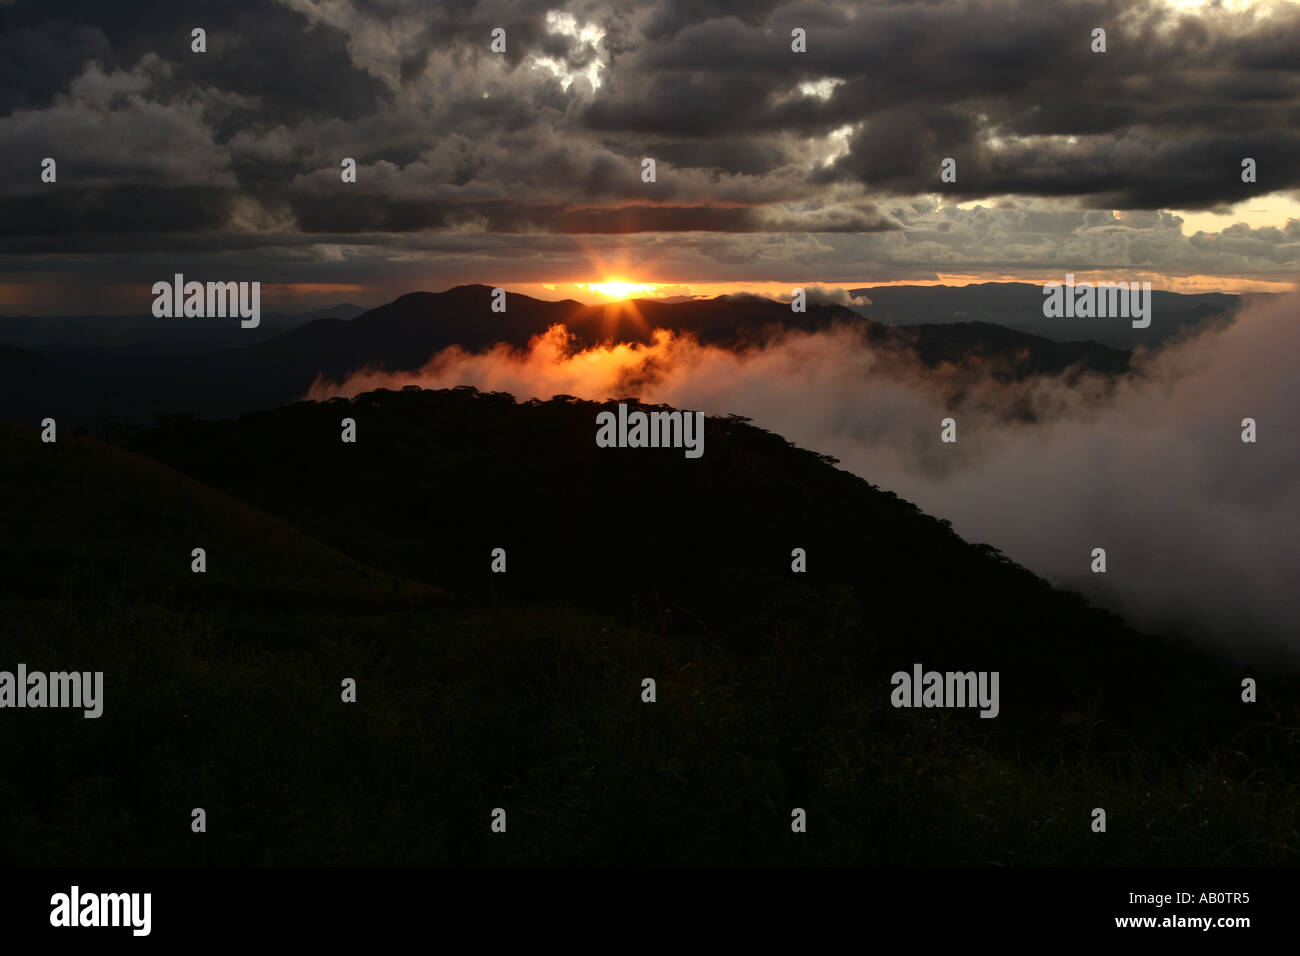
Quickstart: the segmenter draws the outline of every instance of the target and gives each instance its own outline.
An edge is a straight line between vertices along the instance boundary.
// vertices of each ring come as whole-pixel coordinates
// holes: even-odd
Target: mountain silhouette
[[[1258,705],[1240,703],[1241,667],[1128,627],[892,495],[737,417],[707,419],[703,457],[689,460],[677,449],[598,448],[593,439],[597,404],[564,397],[541,403],[462,389],[375,391],[350,400],[294,404],[217,422],[177,416],[133,438],[128,453],[65,433],[48,445],[31,428],[0,428],[0,514],[7,658],[0,666],[103,671],[105,710],[97,721],[54,709],[10,712],[0,724],[0,751],[24,770],[0,786],[0,844],[9,862],[66,865],[409,863],[1205,864],[1294,862],[1300,688],[1294,675],[1271,669]],[[890,675],[917,665],[941,671],[999,671],[1000,713],[892,707]],[[1099,839],[1087,826],[1093,807],[1106,807],[1117,839]],[[186,826],[190,807],[204,806],[212,825],[201,841]],[[509,811],[509,839],[488,830],[492,807]],[[808,811],[808,833],[790,832],[791,807]],[[357,443],[340,442],[341,418],[356,420]],[[192,548],[206,547],[207,571],[193,573]],[[806,572],[792,570],[792,549],[806,550]],[[493,549],[505,549],[505,573],[492,572]]]
[[[875,344],[913,350],[926,365],[986,355],[1016,375],[1058,371],[1075,364],[1109,375],[1127,370],[1127,355],[1092,342],[1062,343],[984,323],[928,325],[919,330],[890,329],[839,306],[809,304],[806,312],[793,312],[787,304],[753,296],[727,296],[670,303],[641,298],[586,306],[572,300],[548,302],[517,293],[507,295],[505,313],[493,313],[491,288],[469,284],[437,294],[412,293],[350,321],[320,320],[239,353],[224,353],[220,359],[261,369],[278,368],[299,376],[313,370],[338,377],[363,368],[415,372],[434,354],[453,345],[476,352],[500,343],[520,348],[555,324],[564,324],[579,348],[603,344],[652,342],[656,329],[690,334],[703,344],[734,348],[760,343],[781,330],[819,331],[838,323],[864,329]]]
[[[917,324],[903,327],[877,322],[845,307],[810,303],[806,312],[792,312],[787,304],[745,295],[666,302],[644,299],[585,305],[572,300],[549,302],[518,293],[506,294],[506,312],[492,312],[493,290],[485,285],[463,285],[438,293],[414,292],[352,318],[320,317],[244,347],[192,348],[73,346],[64,335],[58,347],[0,355],[0,366],[14,371],[0,398],[0,416],[29,423],[56,412],[60,420],[109,434],[123,423],[148,424],[159,416],[190,413],[203,417],[222,417],[302,399],[320,376],[336,381],[363,369],[414,373],[442,350],[457,347],[473,353],[502,344],[520,350],[557,323],[569,330],[575,350],[600,344],[652,342],[658,329],[690,335],[703,344],[732,349],[756,345],[789,331],[813,332],[843,325],[856,330],[875,348],[894,350],[927,366],[959,368],[968,376],[987,374],[1004,381],[1040,375],[1093,373],[1111,379],[1129,370],[1129,353],[1092,341],[1062,342],[984,321]],[[964,289],[955,289],[951,302],[963,301]],[[42,372],[32,371],[41,360],[46,363]]]
[[[1242,296],[1220,293],[1177,293],[1161,290],[1151,290],[1151,323],[1148,328],[1136,329],[1124,318],[1050,318],[1043,316],[1043,286],[1023,283],[977,283],[964,286],[884,286],[850,290],[853,295],[868,298],[871,304],[851,307],[855,312],[880,323],[892,325],[912,325],[968,321],[995,324],[1061,342],[1092,341],[1108,347],[1127,350],[1157,347],[1170,339],[1193,332],[1236,312],[1242,303]],[[1054,279],[1064,283],[1064,275]]]
[[[915,506],[740,418],[707,418],[704,456],[688,460],[680,449],[607,449],[594,443],[596,414],[609,406],[565,397],[524,402],[467,388],[431,391],[410,388],[252,413],[229,423],[178,422],[139,434],[132,447],[249,502],[365,562],[404,577],[444,586],[466,604],[562,602],[626,620],[663,616],[740,648],[779,620],[826,623],[828,607],[853,607],[862,629],[851,641],[855,656],[884,668],[892,657],[987,663],[1015,687],[1020,710],[1005,719],[1030,733],[1059,702],[1107,696],[1129,724],[1170,690],[1151,687],[1146,674],[1175,662],[1207,679],[1194,654],[1142,636],[1072,593],[1059,591],[987,546],[970,544]],[[497,547],[508,554],[508,573],[490,573],[490,557]],[[357,444],[340,442],[340,421],[356,420]],[[794,548],[808,554],[807,573],[791,573]],[[806,647],[823,647],[824,636],[810,629]]]

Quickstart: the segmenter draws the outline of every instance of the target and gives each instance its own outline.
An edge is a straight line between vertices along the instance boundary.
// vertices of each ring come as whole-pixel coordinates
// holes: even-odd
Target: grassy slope
[[[79,591],[105,592],[117,587],[138,592],[155,587],[208,600],[212,594],[238,594],[242,601],[256,595],[286,592],[366,599],[395,590],[406,595],[432,595],[435,590],[363,566],[277,519],[161,464],[96,441],[66,436],[56,443],[43,444],[35,430],[0,423],[0,492],[4,498],[4,533],[0,541],[0,559],[7,572],[7,591],[54,596],[69,585]],[[198,546],[207,550],[207,573],[191,574],[191,551]]]
[[[453,608],[379,572],[364,571],[284,525],[159,466],[82,441],[43,446],[17,429],[1,434],[0,507],[5,529],[5,587],[2,667],[101,669],[106,672],[106,716],[95,722],[70,712],[0,711],[0,750],[12,771],[0,777],[0,855],[19,863],[747,862],[1168,863],[1293,862],[1297,860],[1296,683],[1268,682],[1260,708],[1187,753],[1157,726],[1130,740],[1106,734],[1095,707],[1064,723],[1038,710],[1039,734],[996,730],[970,715],[889,709],[877,613],[836,583],[805,594],[800,584],[745,612],[743,636],[685,626],[657,608],[631,614],[559,602],[510,606],[486,599]],[[1236,676],[1230,669],[1192,664],[1136,676],[1153,684]],[[207,536],[211,569],[202,583],[187,568],[194,535]],[[1111,832],[1093,836],[1087,823],[1092,806],[1107,807]],[[506,836],[489,833],[489,812],[500,805],[510,813]],[[347,675],[359,681],[359,703],[341,704],[338,683]],[[208,811],[209,833],[191,834],[188,812],[199,805]],[[792,806],[808,809],[809,833],[789,833]],[[658,704],[640,703],[643,676],[658,678]]]

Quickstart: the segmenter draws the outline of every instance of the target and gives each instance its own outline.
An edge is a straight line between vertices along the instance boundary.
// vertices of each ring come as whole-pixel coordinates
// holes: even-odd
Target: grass
[[[1258,706],[1234,703],[1237,670],[1224,664],[1137,672],[1141,681],[1109,683],[1110,699],[1075,701],[1054,684],[1033,698],[1004,683],[1003,718],[890,708],[888,674],[903,660],[934,658],[880,613],[889,594],[792,582],[735,608],[727,628],[709,627],[674,606],[646,600],[632,610],[606,611],[570,600],[449,602],[438,589],[361,565],[277,520],[160,465],[86,440],[43,447],[22,430],[0,428],[2,669],[104,671],[104,716],[88,721],[76,711],[0,711],[0,863],[71,865],[242,864],[689,864],[1232,865],[1300,863],[1300,687],[1292,674],[1266,677]],[[1022,673],[1052,673],[1062,652],[1045,633]],[[189,547],[200,540],[209,548],[209,573],[189,574]],[[807,810],[808,833],[791,833],[792,808]],[[488,829],[494,807],[508,811],[505,835]],[[207,833],[190,832],[192,808],[207,811]],[[1107,810],[1107,833],[1091,832],[1092,808]],[[357,680],[358,702],[341,702],[341,680]],[[643,678],[657,680],[657,702],[641,701]]]

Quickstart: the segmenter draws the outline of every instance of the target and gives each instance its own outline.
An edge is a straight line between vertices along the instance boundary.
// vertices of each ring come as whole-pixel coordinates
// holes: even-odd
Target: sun
[[[610,278],[598,283],[588,283],[584,286],[590,290],[613,299],[626,299],[636,295],[650,293],[657,289],[659,285],[652,283],[639,283],[616,278]]]

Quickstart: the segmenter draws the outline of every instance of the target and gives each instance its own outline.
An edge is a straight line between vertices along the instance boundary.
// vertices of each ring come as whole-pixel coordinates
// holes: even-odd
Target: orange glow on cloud
[[[564,325],[555,325],[542,335],[533,338],[522,352],[503,344],[476,355],[454,346],[438,353],[419,371],[394,373],[368,370],[351,375],[344,384],[318,378],[307,397],[316,401],[339,395],[351,396],[375,388],[399,388],[410,383],[433,389],[468,383],[484,391],[506,391],[518,396],[548,398],[558,393],[598,399],[638,391],[652,391],[657,369],[675,368],[682,372],[695,367],[703,356],[729,362],[728,352],[700,346],[689,336],[677,336],[666,330],[655,331],[653,343],[604,345],[577,351],[572,348],[570,335]]]

